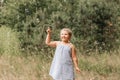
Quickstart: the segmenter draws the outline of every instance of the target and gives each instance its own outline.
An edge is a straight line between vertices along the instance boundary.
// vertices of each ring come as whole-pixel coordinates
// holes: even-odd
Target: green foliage
[[[101,63],[93,64],[86,60],[85,61],[81,59],[80,62],[80,66],[81,70],[91,71],[96,72],[101,75],[109,75],[111,73],[115,73],[113,72],[120,73],[120,68],[118,67],[116,67],[109,65]]]
[[[78,19],[77,17],[76,23],[79,23],[75,26],[77,27],[73,29],[75,30],[74,34],[78,37],[81,38],[81,42],[84,49],[85,50],[92,51],[90,50],[94,50],[98,49],[96,50],[101,51],[107,50],[108,51],[112,49],[113,50],[117,47],[118,47],[117,43],[118,44],[117,40],[119,39],[120,28],[119,27],[117,17],[118,19],[118,8],[119,8],[117,4],[116,7],[114,1],[112,4],[111,2],[107,3],[106,1],[90,1],[86,0],[84,1],[83,1],[79,7],[80,11],[79,9],[79,13],[80,15]]]
[[[53,31],[53,37],[51,37],[55,40],[59,40],[59,30],[64,27],[68,27],[72,29],[73,31],[73,37],[72,42],[76,44],[79,48],[89,52],[92,50],[96,50],[101,51],[107,50],[108,51],[112,49],[113,49],[114,51],[115,47],[119,46],[117,41],[119,41],[119,34],[120,30],[118,22],[118,17],[120,12],[119,3],[117,1],[111,1],[107,2],[107,0],[97,0],[99,1],[93,0],[28,0],[16,0],[7,0],[1,10],[1,15],[2,13],[0,25],[5,25],[10,27],[13,29],[17,30],[20,34],[19,38],[22,44],[21,47],[26,51],[30,51],[28,50],[35,51],[41,51],[41,49],[46,49],[46,47],[44,44],[45,37],[46,35],[45,31],[48,26],[52,26],[51,27]]]
[[[20,44],[18,38],[17,32],[11,30],[11,29],[4,26],[0,27],[0,54],[8,54],[13,55],[11,54],[18,55],[20,52]]]

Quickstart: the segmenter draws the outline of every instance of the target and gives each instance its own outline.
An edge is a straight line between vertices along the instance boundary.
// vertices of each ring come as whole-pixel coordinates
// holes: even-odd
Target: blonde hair
[[[67,31],[71,38],[72,35],[72,33],[71,29],[67,28],[64,28],[59,32],[63,31]]]

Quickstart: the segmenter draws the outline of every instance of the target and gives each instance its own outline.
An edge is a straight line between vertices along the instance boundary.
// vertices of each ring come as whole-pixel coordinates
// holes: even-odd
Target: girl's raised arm
[[[51,29],[49,27],[47,30],[47,36],[45,42],[48,46],[55,47],[56,47],[57,41],[51,41]]]

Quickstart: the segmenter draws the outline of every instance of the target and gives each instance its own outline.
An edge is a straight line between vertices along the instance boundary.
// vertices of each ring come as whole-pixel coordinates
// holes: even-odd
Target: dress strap
[[[71,48],[72,43],[70,42],[66,44],[62,43],[64,42],[58,41],[57,46],[59,45],[63,45],[68,46]]]

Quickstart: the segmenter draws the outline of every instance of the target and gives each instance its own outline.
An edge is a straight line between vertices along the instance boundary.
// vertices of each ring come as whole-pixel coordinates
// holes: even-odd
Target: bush
[[[119,36],[120,30],[118,22],[118,17],[120,12],[119,3],[115,3],[119,0],[113,1],[113,0],[108,2],[103,0],[97,0],[99,1],[93,0],[44,0],[20,0],[19,3],[14,0],[7,0],[4,6],[1,10],[1,14],[3,14],[0,19],[1,19],[0,25],[5,25],[10,27],[14,29],[20,33],[19,39],[22,43],[21,48],[22,48],[26,51],[41,51],[41,48],[46,50],[46,47],[43,42],[45,39],[46,34],[45,31],[48,26],[51,26],[53,31],[53,37],[51,37],[55,40],[58,40],[59,32],[60,29],[67,26],[73,30],[73,38],[71,41],[81,49],[86,52],[87,51],[89,52],[94,50],[99,51],[103,51],[108,50],[106,51],[114,50],[118,45],[119,47],[118,41],[119,43]]]
[[[0,28],[0,52],[1,56],[3,54],[9,54],[18,55],[20,52],[20,44],[18,38],[18,36],[16,32],[11,30],[11,29],[4,26],[3,26],[1,27]]]
[[[78,24],[74,30],[74,34],[81,39],[81,42],[80,42],[83,47],[83,49],[87,51],[88,49],[88,51],[95,50],[102,51],[107,50],[105,51],[116,50],[114,49],[118,47],[118,42],[120,30],[118,23],[118,19],[117,21],[118,15],[118,6],[117,4],[113,2],[114,3],[109,2],[109,3],[105,1],[90,1],[84,0],[86,1],[83,1],[79,7],[79,18],[76,19],[76,20]]]

